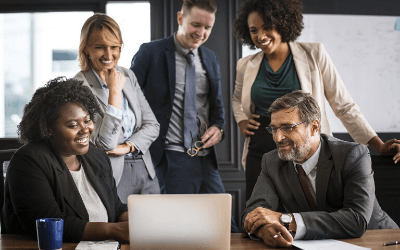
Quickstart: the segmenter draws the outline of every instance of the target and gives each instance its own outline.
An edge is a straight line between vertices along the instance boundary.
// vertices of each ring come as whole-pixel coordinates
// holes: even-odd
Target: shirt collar
[[[317,150],[308,160],[301,164],[294,161],[293,160],[293,164],[294,166],[299,165],[301,165],[303,168],[307,176],[308,175],[309,175],[311,171],[315,168],[318,162],[319,157],[321,148],[321,142],[320,142]]]
[[[189,50],[187,49],[180,44],[176,37],[176,33],[175,32],[174,38],[174,42],[176,51],[181,55],[184,57],[191,51]],[[198,56],[198,48],[194,49],[191,52],[195,55],[193,56]]]
[[[94,69],[92,67],[92,70],[94,74],[98,80],[101,85],[103,89],[108,89],[107,85],[103,82],[103,81],[98,75]]]

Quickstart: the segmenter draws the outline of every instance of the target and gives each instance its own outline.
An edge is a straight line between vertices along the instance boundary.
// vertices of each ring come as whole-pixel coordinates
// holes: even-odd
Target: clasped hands
[[[252,234],[255,234],[255,236],[263,240],[266,245],[270,247],[291,247],[293,242],[293,238],[290,232],[281,224],[279,219],[282,214],[262,207],[258,207],[248,214],[245,219],[244,226],[245,231]],[[296,222],[292,222],[292,224]]]

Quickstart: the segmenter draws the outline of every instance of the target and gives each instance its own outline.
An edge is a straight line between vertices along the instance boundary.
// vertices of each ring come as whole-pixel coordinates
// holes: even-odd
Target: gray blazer
[[[143,155],[143,159],[150,177],[153,179],[155,178],[155,170],[151,158],[149,148],[152,143],[159,135],[159,125],[152,111],[139,86],[135,75],[131,70],[118,66],[114,68],[125,76],[126,80],[123,90],[123,92],[135,114],[136,120],[135,127],[129,141],[134,142],[138,147]],[[102,112],[96,116],[95,129],[91,136],[91,140],[97,147],[106,151],[114,149],[118,145],[124,142],[124,128],[123,120],[107,114],[106,109],[108,102],[108,94],[101,86],[91,69],[85,72],[81,71],[73,78],[84,81],[84,84],[90,87],[93,93],[97,96]],[[113,170],[113,175],[118,185],[122,175],[124,164],[124,156],[109,156]]]
[[[295,170],[292,161],[283,161],[279,159],[276,149],[264,155],[262,162],[262,170],[254,189],[251,198],[247,201],[245,210],[242,215],[243,223],[247,214],[257,207],[264,207],[274,211],[293,213],[301,213],[307,230],[304,239],[337,238],[350,238],[361,237],[367,229],[383,229],[398,228],[395,222],[381,209],[375,196],[375,188],[370,156],[367,147],[361,144],[343,141],[321,133],[321,150],[317,165],[316,190],[316,199],[317,211],[312,211],[303,192]]]

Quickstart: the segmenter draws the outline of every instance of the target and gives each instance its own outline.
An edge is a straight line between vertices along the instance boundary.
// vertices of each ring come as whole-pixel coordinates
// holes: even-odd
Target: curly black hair
[[[251,37],[248,25],[248,17],[250,13],[257,12],[262,18],[268,29],[276,29],[281,36],[281,39],[283,43],[295,41],[300,35],[303,28],[304,28],[302,12],[303,8],[303,4],[298,0],[245,0],[239,9],[237,17],[234,22],[234,31],[237,39],[246,45],[249,45],[251,49],[255,49],[256,47],[251,38]]]
[[[36,142],[49,139],[48,129],[51,128],[58,119],[60,115],[60,110],[65,104],[72,103],[77,103],[87,110],[92,120],[94,119],[96,114],[101,111],[96,98],[92,93],[89,87],[83,86],[83,82],[75,79],[68,79],[65,77],[58,77],[52,80],[51,80],[43,87],[37,89],[33,96],[31,101],[25,106],[22,120],[18,126],[19,141],[24,144],[31,142]]]

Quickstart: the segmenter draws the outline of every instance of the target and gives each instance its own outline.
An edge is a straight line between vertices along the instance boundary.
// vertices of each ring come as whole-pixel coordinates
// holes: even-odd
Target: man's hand
[[[258,130],[260,123],[256,121],[260,116],[256,114],[252,114],[250,119],[248,120],[243,120],[239,122],[239,128],[241,133],[245,138],[249,136],[254,135],[254,132],[251,130]]]
[[[263,240],[265,244],[271,247],[290,247],[293,241],[293,238],[289,231],[281,224],[279,219],[282,214],[262,207],[258,207],[248,214],[245,219],[244,226],[245,230],[249,233],[254,234],[259,238]]]
[[[289,232],[283,225],[274,223],[274,224],[263,225],[263,226],[258,229],[256,233],[256,237],[262,239],[264,243],[268,246],[273,248],[280,247],[291,247],[293,242],[293,238],[291,234]]]
[[[219,128],[215,126],[211,126],[203,135],[201,138],[201,139],[204,144],[203,148],[208,148],[218,143],[222,140],[222,136],[220,128]]]
[[[282,214],[262,207],[257,207],[257,208],[252,211],[252,212],[248,213],[245,219],[244,226],[245,231],[250,233],[253,234],[257,231],[258,228],[264,225],[276,223],[280,225],[280,221],[279,219]]]

